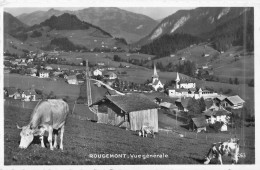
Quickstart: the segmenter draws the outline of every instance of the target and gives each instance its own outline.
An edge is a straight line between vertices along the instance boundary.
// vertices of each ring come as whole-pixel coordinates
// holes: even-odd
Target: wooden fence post
[[[76,102],[75,100],[72,112],[73,115],[74,111]]]
[[[206,142],[207,140],[207,134],[206,136]]]

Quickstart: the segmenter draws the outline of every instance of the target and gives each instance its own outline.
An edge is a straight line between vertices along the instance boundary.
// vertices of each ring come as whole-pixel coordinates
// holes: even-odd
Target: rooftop
[[[149,98],[142,94],[127,94],[129,95],[111,96],[106,96],[107,99],[116,105],[121,109],[124,111],[129,113],[130,112],[144,110],[159,108],[159,106],[149,99]]]
[[[198,126],[198,128],[207,126],[207,123],[205,118],[203,117],[195,117],[197,118],[192,118],[192,120],[194,123],[197,128]]]
[[[237,95],[234,96],[231,96],[226,98],[226,100],[227,100],[233,104],[245,103],[243,102],[246,102]]]

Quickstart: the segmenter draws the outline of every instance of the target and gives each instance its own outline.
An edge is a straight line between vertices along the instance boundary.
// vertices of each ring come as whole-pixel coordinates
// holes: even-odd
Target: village
[[[96,63],[90,67],[87,61],[79,62],[80,69],[57,68],[53,68],[49,65],[53,63],[62,65],[67,64],[66,59],[58,57],[57,52],[52,52],[48,54],[43,52],[39,54],[31,52],[25,58],[16,58],[8,56],[5,57],[5,67],[4,69],[6,74],[18,74],[45,79],[52,81],[63,81],[69,84],[83,86],[85,85],[86,77],[89,76],[86,80],[92,79],[97,87],[105,87],[109,92],[109,97],[103,94],[104,99],[99,100],[88,103],[90,108],[97,116],[96,122],[101,123],[110,124],[132,130],[137,130],[141,128],[142,124],[147,124],[154,127],[155,132],[158,132],[158,109],[163,110],[171,114],[176,115],[176,119],[179,116],[188,118],[186,122],[190,124],[189,129],[196,132],[207,131],[207,127],[216,127],[215,124],[218,124],[216,131],[227,131],[232,124],[233,118],[231,120],[232,114],[232,110],[238,110],[243,108],[245,101],[237,95],[229,96],[205,89],[202,87],[197,87],[193,79],[180,76],[177,71],[176,77],[172,77],[171,84],[166,87],[160,80],[155,64],[154,66],[152,78],[147,77],[147,81],[142,84],[124,81],[119,78],[115,67],[108,66],[103,62]],[[41,91],[33,88],[27,89],[18,89],[14,87],[4,87],[4,96],[10,98],[27,102],[41,100],[45,98],[51,98],[56,97],[54,93],[43,95]],[[144,120],[137,125],[130,125],[129,122],[133,122],[128,111],[123,109],[125,107],[129,108],[126,103],[132,106],[131,110],[135,108],[138,112],[139,118],[133,116],[138,120]],[[122,106],[113,101],[118,98],[123,101]],[[101,102],[105,99],[114,104],[114,106]],[[147,108],[142,104],[138,107],[138,103],[146,103],[147,101]],[[87,96],[95,96],[95,94],[87,94]],[[87,69],[89,72],[88,76],[86,73]],[[118,108],[114,111],[113,107]],[[86,93],[92,92],[87,90]],[[125,66],[128,68],[131,66]]]

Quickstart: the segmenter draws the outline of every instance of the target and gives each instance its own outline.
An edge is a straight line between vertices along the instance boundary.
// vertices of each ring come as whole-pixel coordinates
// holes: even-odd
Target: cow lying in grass
[[[212,158],[217,158],[221,165],[222,163],[223,165],[222,160],[222,156],[231,156],[232,161],[232,165],[233,164],[238,162],[239,152],[239,139],[235,138],[230,138],[232,139],[226,142],[224,142],[214,143],[213,145],[210,149],[206,157],[206,162],[205,160],[204,164],[209,164]]]
[[[19,148],[21,148],[25,149],[30,145],[34,138],[34,136],[40,136],[41,142],[41,147],[45,147],[43,139],[43,136],[46,130],[48,133],[48,140],[50,145],[50,149],[53,150],[57,145],[57,134],[54,135],[55,139],[54,141],[54,145],[52,145],[52,138],[53,130],[59,130],[61,131],[60,136],[60,149],[63,150],[63,137],[64,129],[66,118],[69,112],[69,108],[68,104],[64,101],[60,99],[51,99],[42,101],[38,104],[37,104],[33,111],[29,124],[25,126],[21,127],[17,126],[18,129],[22,129],[21,133],[20,134],[21,138]]]
[[[138,133],[140,137],[141,136],[145,137],[143,136],[147,137],[148,133],[149,134],[154,138],[155,138],[154,131],[153,130],[154,128],[150,126],[143,125],[141,129],[140,129]]]

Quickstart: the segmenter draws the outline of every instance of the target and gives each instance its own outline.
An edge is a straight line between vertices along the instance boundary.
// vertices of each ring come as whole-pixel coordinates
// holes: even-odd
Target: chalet
[[[39,78],[49,78],[49,71],[45,70],[41,70],[40,72],[39,70]]]
[[[181,98],[175,101],[175,103],[178,108],[178,110],[185,111],[183,112],[188,112],[188,109],[187,109],[189,101],[193,98],[187,97],[185,98]]]
[[[202,131],[206,131],[206,129],[207,123],[205,118],[203,117],[195,117],[197,118],[192,118],[189,124],[189,130],[193,130],[192,131],[196,130],[197,134],[198,133]]]
[[[227,96],[223,95],[220,95],[215,98],[215,99],[217,106],[227,107],[226,106],[225,98],[226,100]]]
[[[71,76],[67,76],[67,80],[68,84],[71,84],[78,85],[78,81],[76,75],[69,75]]]
[[[36,101],[36,97],[37,93],[36,94],[35,90],[29,89],[31,90],[27,90],[23,91],[21,96],[23,101]]]
[[[140,130],[143,125],[145,125],[153,127],[154,132],[158,132],[158,110],[159,106],[153,102],[143,94],[129,94],[125,95],[110,96],[108,95],[104,98],[94,103],[90,107],[96,108],[97,112],[98,122],[101,123],[110,124],[115,126],[122,127],[129,129],[133,131]]]
[[[113,80],[117,78],[117,75],[113,72],[108,72],[104,74],[104,77],[107,79]]]
[[[207,123],[210,124],[215,124],[217,122],[221,123],[222,125],[220,129],[220,131],[227,131],[227,125],[229,122],[230,116],[228,116],[232,113],[224,109],[220,109],[222,110],[217,110],[213,111],[209,110],[203,112],[203,114],[205,117]]]
[[[246,102],[237,95],[234,96],[232,96],[225,98],[225,100],[227,104],[226,106],[233,109],[238,109],[242,108],[244,103]]]
[[[95,69],[93,72],[94,77],[95,76],[99,76],[97,75],[102,76],[102,71],[99,69]]]

